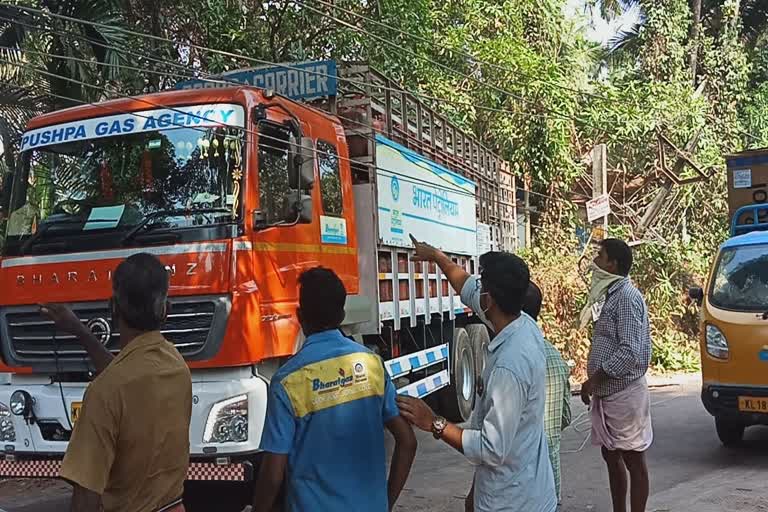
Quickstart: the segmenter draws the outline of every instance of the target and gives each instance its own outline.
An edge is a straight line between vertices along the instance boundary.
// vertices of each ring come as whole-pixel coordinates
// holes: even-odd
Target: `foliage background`
[[[576,230],[587,227],[581,203],[590,193],[590,151],[597,142],[607,144],[614,200],[629,207],[610,220],[615,234],[645,241],[636,250],[635,278],[651,306],[655,345],[654,364],[661,370],[693,369],[698,365],[696,311],[684,296],[687,286],[703,282],[713,252],[726,235],[724,154],[742,149],[768,146],[768,2],[757,0],[583,0],[583,7],[610,19],[635,6],[641,13],[636,25],[617,35],[606,48],[586,39],[586,16],[571,13],[566,0],[339,0],[329,3],[325,0],[15,0],[0,7],[0,135],[3,151],[0,168],[6,178],[18,165],[18,135],[30,115],[86,101],[167,88],[186,76],[253,66],[254,62],[201,49],[206,46],[270,63],[313,59],[366,60],[410,90],[452,100],[435,106],[466,129],[475,132],[512,163],[515,172],[532,180],[533,248],[525,252],[546,295],[544,325],[548,336],[582,369],[588,347],[587,334],[573,328],[586,293],[578,266],[580,251]],[[699,143],[693,157],[702,167],[717,170],[707,182],[675,188],[667,208],[650,233],[639,238],[632,225],[658,189],[660,172],[655,130],[662,129],[679,148],[700,131]],[[96,22],[93,26],[18,9],[21,5]]]

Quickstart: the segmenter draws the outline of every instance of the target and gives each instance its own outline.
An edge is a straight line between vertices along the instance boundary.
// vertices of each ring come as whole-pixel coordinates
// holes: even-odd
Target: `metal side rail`
[[[448,360],[449,348],[448,344],[444,344],[386,361],[385,364],[386,369],[392,379],[406,375],[414,371],[422,370],[428,367]]]
[[[422,398],[450,384],[450,375],[447,369],[436,374],[431,375],[423,379],[407,385],[397,390],[397,394],[409,396],[416,398]]]
[[[420,371],[436,365],[445,363],[447,368],[449,358],[449,344],[443,344],[385,361],[385,367],[388,373],[393,380],[407,375],[413,372]],[[422,379],[408,384],[397,389],[397,394],[422,398],[450,384],[450,372],[446,368],[436,374],[429,375]]]
[[[731,236],[735,236],[745,234],[754,231],[768,231],[768,203],[760,203],[740,207],[733,216],[731,227]],[[740,219],[747,215],[751,216],[751,221],[746,223],[740,223]]]

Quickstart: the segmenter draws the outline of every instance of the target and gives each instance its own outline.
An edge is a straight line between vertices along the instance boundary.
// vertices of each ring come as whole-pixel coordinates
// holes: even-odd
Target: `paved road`
[[[699,400],[699,379],[693,376],[675,380],[676,384],[654,389],[652,393],[655,441],[649,452],[653,496],[648,508],[649,512],[675,512],[679,511],[716,512],[727,510],[746,512],[768,512],[768,428],[754,427],[748,430],[746,446],[737,450],[727,450],[720,445],[716,437],[712,420],[702,407]],[[397,511],[463,512],[463,499],[471,481],[472,468],[461,456],[427,435],[419,435],[419,451],[413,472],[398,506]],[[564,433],[563,452],[563,512],[611,512],[607,478],[598,450],[585,441],[589,425],[582,404],[573,398],[574,418],[580,418]],[[7,496],[0,484],[0,506],[10,512],[55,512],[67,510],[67,500],[61,487],[52,488],[41,494],[37,489],[21,493],[28,495],[25,499]]]

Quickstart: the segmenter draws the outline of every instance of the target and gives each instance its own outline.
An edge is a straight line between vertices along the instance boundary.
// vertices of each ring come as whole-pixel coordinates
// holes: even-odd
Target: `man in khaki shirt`
[[[111,302],[113,322],[120,332],[121,351],[115,358],[65,305],[44,305],[41,310],[54,321],[58,329],[78,336],[96,368],[97,377],[89,384],[59,475],[73,485],[72,512],[127,512],[184,511],[181,499],[189,461],[189,429],[192,400],[190,371],[176,348],[165,340],[159,330],[166,317],[169,276],[165,268],[155,257],[148,254],[137,254],[124,261],[116,270],[113,277],[113,297]]]

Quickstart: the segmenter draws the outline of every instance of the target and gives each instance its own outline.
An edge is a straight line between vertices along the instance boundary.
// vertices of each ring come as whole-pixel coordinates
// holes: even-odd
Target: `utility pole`
[[[609,193],[607,180],[607,149],[605,144],[596,144],[593,149],[593,200]],[[608,222],[608,215],[603,216],[603,227],[604,233],[607,232]]]
[[[524,212],[525,228],[525,235],[524,248],[532,247],[531,238],[532,234],[531,229],[531,216],[530,214],[531,210],[530,197],[531,181],[529,176],[524,176],[524,204],[525,208]]]

